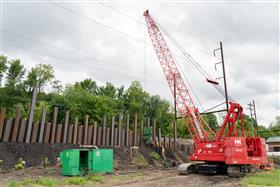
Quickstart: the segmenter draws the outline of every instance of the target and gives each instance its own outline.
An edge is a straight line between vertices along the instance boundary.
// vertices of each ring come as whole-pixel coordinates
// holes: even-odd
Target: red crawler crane
[[[226,172],[230,176],[240,176],[249,171],[251,165],[265,166],[267,163],[265,140],[259,137],[249,137],[245,136],[243,122],[243,109],[241,105],[235,102],[229,102],[230,106],[220,131],[216,134],[203,119],[195,106],[192,98],[177,67],[174,59],[159,28],[147,10],[144,13],[149,34],[156,53],[167,81],[177,105],[180,114],[189,132],[192,136],[194,140],[194,153],[188,157],[192,161],[203,161],[203,163],[186,163],[179,166],[180,173],[199,172],[211,173]],[[238,119],[240,120],[242,132],[238,132],[236,125]],[[229,123],[229,128],[226,132],[225,130]]]

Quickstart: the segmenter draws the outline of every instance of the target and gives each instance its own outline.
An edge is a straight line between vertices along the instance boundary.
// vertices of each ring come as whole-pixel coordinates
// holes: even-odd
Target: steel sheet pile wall
[[[137,114],[130,115],[129,113],[124,115],[120,112],[117,116],[112,116],[110,120],[106,119],[106,114],[102,118],[102,122],[100,125],[95,121],[91,122],[89,115],[85,115],[83,121],[79,121],[76,117],[73,124],[70,123],[70,112],[66,110],[63,123],[59,124],[58,121],[58,108],[54,108],[52,120],[51,122],[46,120],[47,112],[45,106],[42,111],[40,121],[32,122],[31,129],[27,128],[28,123],[28,119],[22,118],[20,108],[16,109],[16,114],[14,119],[6,119],[6,109],[2,108],[0,111],[0,142],[14,142],[37,143],[44,143],[49,144],[60,143],[92,145],[108,147],[135,146],[144,146],[143,138],[144,134],[143,132],[144,128],[151,128],[152,132],[151,143],[155,146],[174,147],[180,147],[173,141],[165,136],[161,136],[161,129],[156,127],[157,126],[155,118],[153,120],[152,127],[150,127],[150,118],[147,118],[145,123],[137,120]],[[130,122],[130,117],[133,116],[132,125]],[[177,140],[174,137],[173,140]]]

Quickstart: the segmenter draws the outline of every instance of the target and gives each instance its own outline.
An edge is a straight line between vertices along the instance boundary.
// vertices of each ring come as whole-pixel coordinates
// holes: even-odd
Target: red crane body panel
[[[265,141],[263,138],[233,137],[226,137],[220,141],[212,141],[207,142],[197,143],[195,145],[194,153],[188,157],[193,161],[219,162],[222,162],[226,164],[233,165],[249,164],[260,165],[265,165],[269,162],[267,161],[266,152]],[[259,150],[255,148],[260,148]],[[252,148],[253,146],[253,152]]]

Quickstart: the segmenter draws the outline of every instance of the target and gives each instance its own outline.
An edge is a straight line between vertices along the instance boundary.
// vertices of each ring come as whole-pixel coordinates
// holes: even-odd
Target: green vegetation
[[[138,153],[137,156],[133,157],[132,162],[131,160],[132,164],[133,164],[138,167],[141,168],[139,167],[144,167],[148,166],[148,163],[142,154]]]
[[[24,169],[25,167],[25,160],[24,162],[22,158],[19,158],[19,159],[16,165],[15,164],[15,169],[18,170]]]
[[[265,172],[261,172],[252,174],[243,179],[243,181],[244,185],[249,187],[250,186],[280,186],[280,170],[278,169],[276,170]]]
[[[38,64],[33,67],[27,72],[20,59],[8,59],[6,56],[0,55],[0,108],[7,108],[7,117],[11,118],[15,117],[16,106],[20,108],[22,117],[27,118],[28,116],[32,92],[36,85],[39,91],[35,108],[34,122],[39,120],[43,106],[47,106],[47,121],[51,121],[52,117],[52,113],[55,107],[59,107],[58,123],[63,123],[65,111],[70,110],[70,123],[74,123],[74,118],[77,117],[81,120],[85,114],[90,115],[90,125],[93,121],[97,121],[99,125],[103,116],[107,115],[108,120],[112,115],[116,116],[118,112],[130,112],[131,116],[136,112],[139,120],[144,120],[145,116],[152,118],[156,118],[158,124],[159,124],[163,134],[172,137],[173,135],[172,131],[173,127],[174,111],[170,102],[157,95],[151,95],[143,89],[139,81],[133,81],[128,88],[114,86],[112,83],[108,82],[104,85],[97,85],[96,81],[91,79],[87,79],[67,85],[62,85],[60,81],[55,79],[55,73],[53,67],[47,64]],[[275,125],[274,122],[268,129],[261,125],[259,128],[259,134],[264,137],[280,135],[280,116],[277,116]],[[178,137],[183,138],[189,137],[187,130],[180,118],[177,122]],[[202,116],[208,122],[212,129],[216,130],[218,127],[216,116],[212,114]],[[244,116],[245,128],[251,130],[252,128],[252,121],[248,116]],[[145,134],[150,137],[149,131]],[[49,88],[46,93],[45,88]],[[132,124],[132,116],[130,119]]]
[[[149,154],[149,155],[152,160],[160,160],[161,156],[156,152],[154,151]]]
[[[91,181],[92,182],[97,182],[101,183],[105,180],[104,176],[100,175],[89,175],[91,176],[87,176],[87,180]]]
[[[66,184],[75,185],[83,185],[87,183],[87,181],[85,177],[70,177],[64,180]]]
[[[43,178],[33,179],[27,179],[19,181],[13,181],[9,183],[8,187],[21,187],[38,186],[55,187],[59,185],[60,184],[58,180],[45,177],[41,177]]]

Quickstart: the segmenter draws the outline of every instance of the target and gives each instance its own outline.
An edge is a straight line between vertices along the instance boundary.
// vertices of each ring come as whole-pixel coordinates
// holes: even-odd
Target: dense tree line
[[[152,119],[156,119],[158,126],[160,126],[163,134],[172,135],[174,116],[174,112],[171,103],[157,95],[151,95],[143,89],[139,81],[133,81],[129,87],[125,88],[124,86],[117,87],[108,81],[105,85],[97,85],[96,81],[89,79],[63,86],[60,81],[55,79],[54,71],[52,65],[42,64],[38,64],[27,72],[24,66],[19,59],[11,60],[2,55],[0,58],[0,107],[7,107],[7,117],[14,117],[16,107],[21,107],[22,116],[27,118],[29,112],[32,93],[35,86],[38,88],[38,94],[35,112],[34,120],[39,120],[42,109],[45,105],[49,111],[47,118],[51,120],[54,107],[59,107],[59,115],[58,120],[62,124],[65,111],[70,110],[70,121],[73,122],[75,117],[82,119],[85,114],[90,115],[91,123],[96,120],[100,124],[102,116],[106,115],[109,120],[112,115],[116,116],[120,111],[124,114],[128,112],[132,115],[137,112],[139,120],[145,120],[147,116]],[[217,130],[218,126],[216,115],[210,114],[204,116],[205,120],[209,123],[212,129]],[[177,124],[179,138],[188,136],[186,128],[182,121],[178,119]],[[248,116],[245,116],[245,126],[249,129],[252,121]],[[44,90],[48,88],[47,92]]]

